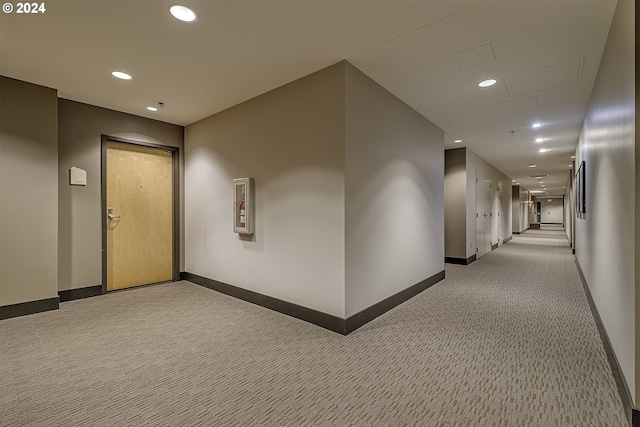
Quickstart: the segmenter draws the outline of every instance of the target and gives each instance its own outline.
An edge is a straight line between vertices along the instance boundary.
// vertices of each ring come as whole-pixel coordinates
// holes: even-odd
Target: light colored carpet
[[[498,426],[626,426],[623,409],[572,256],[562,233],[551,230],[525,233],[468,266],[446,265],[446,279],[346,337],[186,282],[145,287],[61,304],[61,310],[0,321],[0,426]]]

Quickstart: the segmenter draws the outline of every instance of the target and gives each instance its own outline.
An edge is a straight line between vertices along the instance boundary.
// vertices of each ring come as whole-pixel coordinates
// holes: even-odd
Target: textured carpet
[[[446,279],[346,337],[186,282],[150,286],[62,304],[60,310],[0,321],[0,426],[513,426],[626,426],[623,408],[566,239],[559,231],[526,232],[468,266],[446,265]]]

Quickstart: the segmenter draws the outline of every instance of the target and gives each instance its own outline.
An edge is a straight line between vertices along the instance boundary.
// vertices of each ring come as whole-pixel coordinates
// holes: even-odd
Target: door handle
[[[109,207],[108,210],[108,216],[107,216],[109,220],[118,219],[120,219],[120,216],[118,215],[113,215],[113,210],[115,210],[111,207]]]

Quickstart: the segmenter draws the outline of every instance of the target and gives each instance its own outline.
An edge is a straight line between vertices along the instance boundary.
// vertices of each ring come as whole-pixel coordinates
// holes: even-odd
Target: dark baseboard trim
[[[4,306],[0,306],[0,320],[1,320],[38,313],[58,309],[59,307],[59,297],[52,298],[15,304]]]
[[[348,318],[344,319],[272,297],[261,294],[187,272],[180,272],[180,279],[188,281],[219,292],[308,322],[340,334],[347,335],[372,320],[411,298],[434,284],[444,279],[446,273],[442,271],[435,275],[392,296]]]
[[[60,300],[60,302],[65,302],[80,299],[102,295],[103,293],[102,285],[96,285],[87,287],[75,289],[63,290],[58,292]]]
[[[346,334],[346,327],[345,320],[337,317],[282,300],[244,289],[201,276],[186,272],[180,272],[180,279],[188,281],[239,299],[306,321],[329,330],[342,334]]]
[[[475,254],[470,257],[465,259],[466,258],[446,257],[445,258],[445,263],[455,264],[462,265],[468,265],[476,260],[476,254]]]
[[[505,244],[509,242],[513,239],[513,236],[510,236],[504,239],[503,240],[503,244]],[[518,232],[517,234],[519,234]]]
[[[430,287],[439,282],[445,278],[445,272],[444,270],[406,289],[401,291],[346,319],[346,332],[347,334],[352,332],[369,322],[413,297]]]
[[[522,233],[518,231],[518,232],[515,231],[511,233],[518,235]]]
[[[499,244],[497,243],[491,246],[491,250],[494,250],[498,248]]]
[[[603,323],[593,299],[585,277],[580,265],[577,256],[575,261],[588,302],[602,342],[609,363],[614,377],[629,424],[635,427],[636,425],[640,427],[640,411],[633,406],[633,400],[627,384],[622,373],[622,371],[612,346]]]

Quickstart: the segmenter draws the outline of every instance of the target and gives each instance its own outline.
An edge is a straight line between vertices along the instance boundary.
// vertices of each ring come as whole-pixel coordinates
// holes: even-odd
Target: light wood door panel
[[[107,207],[113,210],[107,213],[120,218],[107,219],[107,290],[116,290],[146,284],[173,280],[173,165],[172,153],[159,149],[109,141],[107,145],[107,193],[106,197]]]

